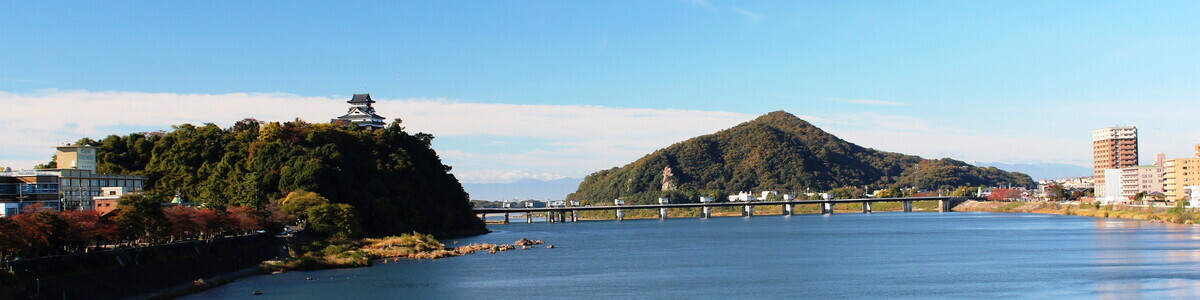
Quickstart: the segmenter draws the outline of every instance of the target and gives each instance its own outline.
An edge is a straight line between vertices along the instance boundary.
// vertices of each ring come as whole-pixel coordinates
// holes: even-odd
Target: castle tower
[[[386,126],[385,118],[375,113],[375,109],[372,106],[373,101],[369,94],[354,94],[351,100],[347,101],[351,106],[346,114],[330,121],[333,123],[352,124],[371,130],[382,128]]]

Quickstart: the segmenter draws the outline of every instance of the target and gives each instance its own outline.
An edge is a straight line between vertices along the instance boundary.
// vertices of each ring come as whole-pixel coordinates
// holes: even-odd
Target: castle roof
[[[376,103],[371,98],[368,92],[364,94],[354,94],[351,100],[347,101],[347,103],[354,104],[363,104]]]

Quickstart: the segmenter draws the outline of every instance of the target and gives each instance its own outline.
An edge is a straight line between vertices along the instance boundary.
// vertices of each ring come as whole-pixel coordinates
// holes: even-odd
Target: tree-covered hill
[[[186,200],[203,203],[209,206],[246,206],[262,208],[272,199],[279,199],[296,190],[314,191],[335,203],[351,204],[357,211],[365,233],[372,235],[397,234],[414,231],[444,235],[467,235],[487,232],[484,224],[473,215],[466,192],[430,146],[432,136],[424,133],[410,134],[404,131],[398,119],[388,128],[372,131],[332,124],[312,124],[301,121],[266,123],[247,118],[226,129],[210,124],[195,126],[189,124],[177,125],[171,132],[138,133],[122,136],[113,135],[99,141],[86,139],[81,142],[97,147],[97,170],[102,173],[139,174],[148,177],[147,194],[156,199],[169,199],[178,191]]]
[[[1008,172],[994,168],[979,168],[951,159],[926,160],[920,157],[865,148],[838,138],[784,111],[776,111],[719,132],[690,139],[659,150],[625,166],[597,172],[586,177],[576,192],[567,198],[596,204],[622,196],[636,200],[661,195],[708,195],[767,190],[786,192],[822,191],[840,187],[869,187],[873,189],[892,187],[915,187],[925,189],[945,189],[962,186],[997,185],[1030,186],[1034,183],[1026,174]]]

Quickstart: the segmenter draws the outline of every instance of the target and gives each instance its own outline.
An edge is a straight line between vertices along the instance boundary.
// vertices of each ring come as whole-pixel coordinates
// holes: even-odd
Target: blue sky
[[[241,115],[288,120],[292,115],[318,121],[341,113],[346,95],[367,91],[396,104],[381,112],[439,137],[435,145],[449,164],[480,182],[523,177],[576,177],[626,162],[690,136],[718,130],[773,110],[785,109],[853,142],[870,147],[926,156],[1013,163],[1051,162],[1090,165],[1090,129],[1121,124],[1140,126],[1144,162],[1155,152],[1186,158],[1200,133],[1190,128],[1200,105],[1200,3],[1192,1],[1118,2],[1092,1],[886,1],[663,1],[394,1],[335,3],[280,1],[228,2],[2,2],[0,11],[0,108],[8,115],[28,114],[29,101],[53,103],[79,120],[0,123],[0,141],[54,141],[168,127],[173,122],[214,122],[226,126]],[[241,99],[226,106],[192,109],[170,119],[171,107],[148,108],[135,102],[120,102],[141,121],[88,121],[118,99],[104,93],[118,93],[154,106],[202,95],[211,103]],[[419,109],[462,108],[451,104],[506,105],[494,121],[444,125],[412,114],[439,115]],[[685,130],[654,131],[641,126],[612,129],[601,116],[615,114],[627,122],[651,122],[644,117],[683,118],[704,114]],[[0,151],[0,165],[24,166],[50,155],[27,143]],[[544,124],[612,137],[601,141],[579,133],[530,132],[544,129],[505,121],[517,117],[576,125]],[[246,110],[245,102],[312,104],[307,110],[268,112]],[[621,130],[649,130],[611,151],[577,149],[619,143]],[[573,120],[539,118],[588,107]],[[465,128],[512,127],[512,132]]]

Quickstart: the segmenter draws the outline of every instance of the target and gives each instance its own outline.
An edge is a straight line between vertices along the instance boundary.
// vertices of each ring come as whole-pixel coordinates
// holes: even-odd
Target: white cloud
[[[575,105],[530,105],[473,103],[442,99],[420,99],[390,100],[378,96],[376,106],[380,114],[386,117],[403,119],[403,125],[410,131],[428,132],[440,138],[457,137],[472,139],[486,136],[543,140],[537,144],[521,145],[518,153],[480,151],[474,147],[492,143],[484,139],[468,148],[438,149],[441,156],[453,166],[456,176],[478,182],[527,178],[556,178],[581,176],[600,169],[627,163],[651,151],[690,137],[730,127],[753,117],[747,114],[690,110],[623,108]],[[140,130],[169,130],[171,125],[210,122],[225,127],[248,116],[266,121],[287,121],[298,117],[311,122],[324,122],[345,112],[347,96],[313,97],[277,93],[183,94],[128,92],[101,92],[48,90],[30,94],[0,93],[0,108],[10,113],[0,120],[0,145],[0,166],[27,168],[44,161],[52,154],[50,147],[60,142],[76,140],[83,137],[101,138],[111,134],[128,134],[131,127]],[[506,166],[501,171],[488,166]]]
[[[599,170],[624,165],[651,152],[698,135],[711,133],[755,118],[750,114],[693,110],[625,108],[578,105],[527,105],[461,102],[447,99],[416,99],[394,100],[378,97],[376,107],[386,117],[404,119],[403,125],[411,132],[428,132],[438,137],[433,144],[446,163],[454,167],[453,173],[465,182],[507,182],[524,178],[545,179],[580,177]],[[26,168],[47,161],[56,143],[87,137],[95,138],[144,130],[169,130],[172,124],[213,122],[224,128],[248,116],[266,121],[288,121],[297,117],[312,122],[323,122],[345,112],[347,96],[312,97],[277,93],[185,94],[128,92],[48,91],[28,94],[0,93],[0,111],[7,112],[0,122],[0,167]],[[1045,161],[1086,165],[1091,150],[1086,133],[1075,139],[1048,136],[977,134],[945,121],[871,112],[863,112],[801,117],[834,134],[865,147],[924,156],[1010,163]]]

